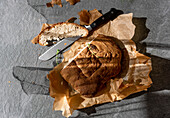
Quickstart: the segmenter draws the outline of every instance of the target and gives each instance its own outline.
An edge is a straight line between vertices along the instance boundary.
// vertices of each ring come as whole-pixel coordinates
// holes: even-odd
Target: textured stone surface
[[[169,76],[170,68],[170,37],[169,39],[170,31],[170,0],[94,0],[82,0],[74,6],[70,6],[69,3],[64,2],[63,7],[54,6],[54,8],[48,8],[44,5],[49,0],[0,0],[0,28],[1,26],[0,35],[0,71],[1,75],[0,92],[0,118],[62,118],[61,111],[52,111],[52,104],[54,99],[45,94],[46,90],[42,90],[36,89],[36,86],[48,87],[48,82],[45,78],[45,74],[54,66],[54,57],[52,60],[44,62],[37,59],[38,55],[44,52],[49,47],[42,47],[38,45],[34,45],[30,43],[31,39],[38,34],[43,23],[55,23],[60,21],[64,21],[73,16],[78,16],[77,14],[80,10],[85,9],[91,10],[95,8],[102,10],[103,13],[107,12],[110,8],[114,7],[122,10],[126,13],[130,12],[134,13],[134,17],[138,18],[133,20],[138,26],[137,34],[135,35],[134,39],[137,44],[139,51],[145,53],[149,53],[152,58],[153,66],[153,71],[150,73],[154,84],[149,90],[148,92],[143,92],[135,94],[119,102],[104,104],[74,112],[71,118],[86,118],[90,117],[101,118],[111,118],[115,117],[124,118],[166,118],[170,118],[170,74]],[[19,78],[19,82],[13,75],[20,73]],[[35,85],[33,90],[31,84]],[[142,27],[144,26],[146,21],[146,27]]]

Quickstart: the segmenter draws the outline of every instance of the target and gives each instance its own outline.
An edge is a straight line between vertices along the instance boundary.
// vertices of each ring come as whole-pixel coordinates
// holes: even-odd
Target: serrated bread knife
[[[61,50],[59,51],[61,52],[65,49],[71,45],[82,36],[77,36],[79,37],[65,38],[58,42],[54,45],[51,47],[45,52],[40,56],[39,55],[39,59],[45,61],[50,59],[56,55],[57,50]],[[111,10],[103,15],[103,16],[100,17],[91,24],[92,25],[84,26],[89,30],[87,31],[91,31],[91,30],[96,28],[106,23],[111,20],[113,20],[119,16],[121,14],[123,14],[123,11],[115,9],[116,8],[111,8]]]

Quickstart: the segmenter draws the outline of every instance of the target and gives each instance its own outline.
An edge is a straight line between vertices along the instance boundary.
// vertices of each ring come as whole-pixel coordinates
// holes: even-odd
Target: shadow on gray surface
[[[146,39],[150,31],[146,26],[146,24],[145,26],[147,18],[143,17],[144,18],[140,18],[134,17],[132,21],[135,26],[136,26],[135,33],[132,39],[136,44],[137,48],[137,52],[138,51],[141,53],[146,54],[146,47],[149,47],[159,49],[170,50],[170,45],[168,44],[159,43],[149,42],[141,42]]]
[[[170,60],[159,57],[153,55],[149,56],[151,57],[152,65],[152,70],[150,74],[150,76],[153,82],[153,84],[151,88],[148,90],[151,92],[163,90],[170,90],[170,73],[169,75],[170,71]]]
[[[21,85],[21,86],[23,90],[26,94],[38,94],[49,95],[49,81],[46,77],[46,74],[52,69],[48,68],[43,68],[29,67],[25,67],[15,66],[17,67],[13,67],[13,75],[16,79],[20,81]]]
[[[145,107],[140,107],[142,108],[137,108],[125,110],[118,111],[121,113],[125,112],[129,112],[137,110],[142,110],[147,108]],[[114,116],[115,113],[119,113],[117,112],[107,112],[109,113],[105,113],[93,115],[89,116],[91,117],[95,117],[100,116],[107,115],[111,114],[109,115],[113,114]]]
[[[166,94],[168,93],[162,91],[161,94],[155,93],[153,92],[152,94],[151,92],[147,93],[146,92],[147,105],[147,109],[146,107],[148,114],[148,118],[170,118],[170,94]],[[160,85],[159,83],[158,85]],[[164,90],[166,90],[165,88]],[[155,84],[156,86],[156,83]]]
[[[135,31],[135,33],[132,39],[136,44],[137,48],[137,52],[138,51],[141,53],[146,53],[146,46],[141,44],[141,41],[145,40],[147,37],[150,31],[146,26],[146,22],[147,18],[146,17],[140,18],[134,17],[132,20],[133,24],[136,26]]]
[[[147,118],[169,118],[170,114],[170,110],[169,112],[170,106],[170,95],[158,95],[151,93],[146,93],[146,100],[142,101],[134,102],[126,104],[114,105],[108,108],[106,107],[102,109],[98,109],[97,111],[104,110],[102,111],[107,113],[94,113],[88,116],[84,116],[82,117],[78,116],[73,118],[86,118],[92,117],[96,118],[100,116],[101,117],[105,117],[107,118],[107,116],[109,117],[111,116],[115,116],[113,115],[117,113],[121,113],[121,114],[129,112],[129,113],[134,112],[138,113],[136,112],[142,110],[147,110]],[[139,105],[139,103],[140,103],[144,102],[142,103],[147,105],[142,107],[138,106],[138,108],[125,108],[128,110],[124,110],[124,106],[125,107],[127,107],[131,105]],[[115,109],[120,109],[117,111],[115,111]],[[135,114],[134,116],[131,117],[135,118]],[[121,110],[122,108],[123,110]],[[70,117],[72,118],[74,117]],[[108,111],[110,112],[107,112]]]

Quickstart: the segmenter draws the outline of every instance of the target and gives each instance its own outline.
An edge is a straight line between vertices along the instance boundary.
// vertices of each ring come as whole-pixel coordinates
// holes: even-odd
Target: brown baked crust
[[[41,34],[42,36],[44,32],[47,31],[52,30],[50,29],[57,27],[55,26],[60,26],[66,24],[64,25],[69,25],[70,24],[76,27],[78,27],[83,30],[84,30],[83,36],[81,37],[86,37],[87,36],[89,32],[88,33],[88,29],[86,29],[86,28],[79,25],[75,23],[65,22],[61,22],[59,23],[55,23],[57,24],[50,25],[41,31],[38,36],[37,41],[41,46],[45,46],[47,45],[43,44],[39,41],[41,36]],[[80,33],[80,35],[81,35],[81,34]]]
[[[66,67],[60,71],[62,76],[67,82],[71,84],[72,87],[82,95],[86,97],[94,97],[97,92],[104,87],[104,84],[113,77],[114,77],[119,74],[119,73],[121,69],[121,59],[122,55],[121,51],[114,41],[111,39],[107,37],[101,36],[99,36],[85,49]]]

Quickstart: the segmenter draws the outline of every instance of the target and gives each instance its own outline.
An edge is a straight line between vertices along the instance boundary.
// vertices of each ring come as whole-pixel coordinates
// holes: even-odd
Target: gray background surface
[[[83,0],[72,7],[64,1],[63,7],[55,6],[52,8],[48,8],[44,5],[49,0],[0,0],[0,76],[0,118],[62,118],[61,111],[52,111],[52,106],[54,99],[48,95],[48,81],[45,76],[54,66],[55,57],[49,61],[43,62],[38,59],[38,55],[42,53],[50,47],[43,47],[30,43],[31,39],[36,36],[39,32],[43,23],[54,23],[64,21],[73,16],[78,17],[77,13],[83,9],[91,10],[95,8],[100,10],[104,13],[108,11],[109,9],[114,7],[122,10],[126,13],[132,12],[134,15],[133,23],[137,26],[135,35],[133,39],[136,43],[139,51],[151,57],[153,65],[153,70],[150,75],[153,81],[153,86],[146,92],[142,92],[134,94],[119,102],[110,103],[99,105],[89,108],[75,111],[71,117],[74,118],[86,118],[90,117],[99,118],[170,118],[170,50],[170,0]]]

